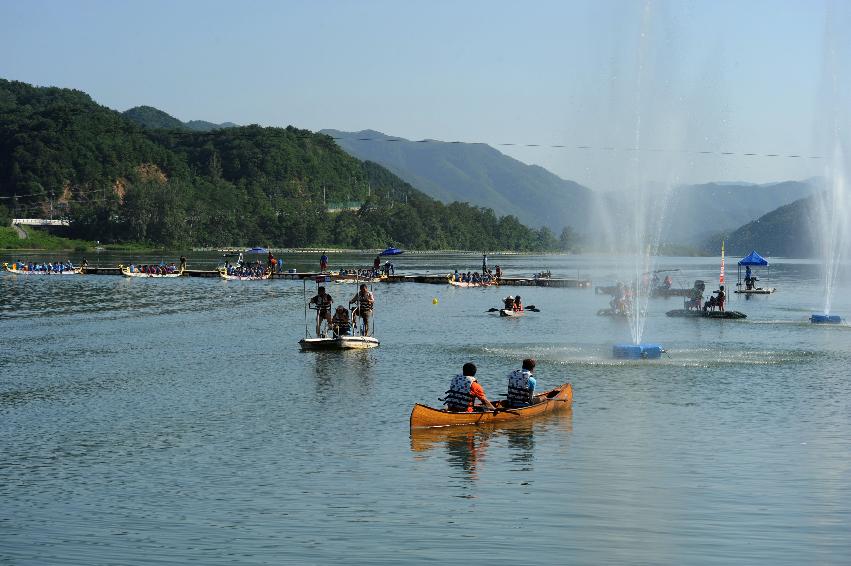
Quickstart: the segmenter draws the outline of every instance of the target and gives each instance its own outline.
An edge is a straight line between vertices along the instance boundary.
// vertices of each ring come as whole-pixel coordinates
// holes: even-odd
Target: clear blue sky
[[[828,75],[848,76],[847,35],[826,33],[826,22],[847,22],[851,3],[771,0],[680,2],[596,1],[580,2],[414,1],[82,1],[0,0],[0,78],[86,90],[97,102],[119,110],[146,103],[180,118],[347,130],[374,129],[407,138],[613,147],[617,150],[499,149],[600,190],[628,185],[631,175],[661,181],[741,180],[759,182],[822,175],[823,162],[803,159],[696,155],[691,150],[794,154],[821,153],[818,140],[831,117],[822,94]],[[823,62],[826,48],[839,46],[840,56],[826,74]],[[646,149],[638,162],[627,148],[637,145]]]

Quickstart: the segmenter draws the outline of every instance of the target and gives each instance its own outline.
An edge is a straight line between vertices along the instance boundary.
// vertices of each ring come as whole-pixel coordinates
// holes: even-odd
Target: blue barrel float
[[[615,344],[613,347],[613,357],[616,359],[629,359],[633,360],[644,359],[659,359],[665,351],[661,344],[651,344]]]
[[[810,322],[814,324],[841,324],[841,318],[839,315],[819,314],[812,314],[810,318]]]

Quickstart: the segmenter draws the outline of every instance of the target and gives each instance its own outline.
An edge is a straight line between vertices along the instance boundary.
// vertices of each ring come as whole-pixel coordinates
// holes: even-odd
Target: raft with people
[[[78,275],[82,274],[83,268],[74,266],[70,262],[64,263],[59,262],[51,263],[50,262],[38,264],[18,262],[14,262],[10,265],[7,261],[2,264],[3,270],[9,273],[24,275]]]
[[[410,418],[410,428],[440,427],[508,422],[523,419],[527,419],[562,410],[571,408],[573,396],[573,390],[570,383],[565,383],[559,387],[534,396],[535,403],[525,407],[515,408],[510,408],[505,405],[505,401],[494,401],[494,410],[478,410],[471,412],[457,412],[434,408],[423,404],[418,403],[413,407]]]
[[[726,311],[695,309],[677,309],[666,312],[666,316],[671,317],[685,317],[702,318],[725,319],[742,319],[747,318],[747,315],[739,311]]]
[[[173,263],[169,265],[138,265],[132,264],[129,266],[119,265],[121,275],[125,277],[146,278],[174,278],[182,276],[184,270],[182,266],[179,268]]]

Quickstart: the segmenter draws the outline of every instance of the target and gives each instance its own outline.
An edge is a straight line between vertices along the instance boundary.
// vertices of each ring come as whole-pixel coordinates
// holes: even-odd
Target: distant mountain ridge
[[[321,132],[331,136],[347,152],[360,159],[373,161],[382,165],[431,196],[444,202],[459,201],[493,209],[498,215],[513,214],[523,223],[537,227],[546,226],[558,233],[567,224],[582,233],[589,228],[587,212],[590,208],[593,194],[591,190],[573,181],[563,179],[539,166],[525,164],[483,143],[459,143],[430,140],[426,142],[413,141],[372,130],[353,132],[326,129]]]
[[[131,108],[121,113],[123,116],[144,127],[152,129],[168,129],[185,130],[199,132],[205,132],[234,127],[238,127],[238,125],[231,122],[227,122],[219,124],[201,120],[192,120],[187,122],[183,122],[167,113],[154,107],[144,105]]]
[[[764,215],[779,207],[810,196],[820,190],[820,183],[816,180],[802,181],[788,181],[762,184],[740,183],[712,183],[684,186],[673,190],[669,201],[663,240],[673,243],[698,244],[709,235],[735,230],[743,225]]]
[[[448,142],[433,140],[412,141],[373,130],[350,132],[327,129],[321,132],[332,136],[343,149],[355,157],[379,163],[431,196],[445,202],[456,200],[494,209],[499,214],[515,214],[522,222],[536,226],[546,226],[557,232],[567,225],[584,235],[591,246],[609,247],[618,243],[620,235],[605,233],[607,227],[614,232],[630,221],[635,205],[635,196],[628,193],[599,193],[575,182],[563,179],[541,167],[520,162],[485,144]],[[732,231],[780,206],[811,195],[818,190],[818,183],[811,181],[786,181],[777,183],[719,182],[683,186],[672,189],[664,202],[661,191],[648,196],[660,209],[664,206],[666,211],[662,243],[700,247],[709,235]]]
[[[817,194],[782,206],[744,225],[724,236],[727,248],[731,254],[743,255],[756,248],[762,255],[803,258],[818,256],[818,240],[812,228],[818,225],[818,199],[823,195]],[[707,249],[717,248],[718,241],[715,239],[705,245]]]

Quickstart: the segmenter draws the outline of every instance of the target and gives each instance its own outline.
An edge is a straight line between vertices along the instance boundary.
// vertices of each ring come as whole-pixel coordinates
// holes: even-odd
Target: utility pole
[[[50,219],[53,220],[53,209],[54,195],[54,191],[50,191]]]

